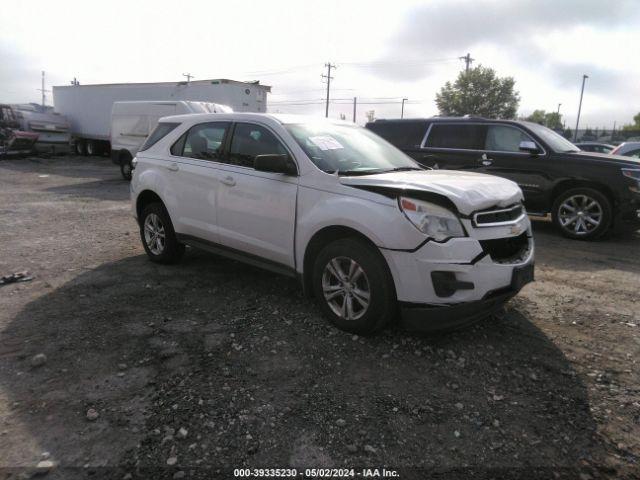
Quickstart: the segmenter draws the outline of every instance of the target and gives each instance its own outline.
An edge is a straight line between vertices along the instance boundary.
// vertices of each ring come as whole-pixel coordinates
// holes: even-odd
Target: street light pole
[[[574,135],[574,144],[577,140],[577,137],[580,118],[582,102],[583,98],[585,83],[587,78],[589,78],[587,74],[583,74],[582,85],[580,99],[575,130]]]
[[[559,115],[561,104],[562,106],[562,103],[558,103],[557,114]]]
[[[401,119],[403,118],[404,112],[404,107],[405,101],[408,101],[408,98],[402,98],[401,115]]]

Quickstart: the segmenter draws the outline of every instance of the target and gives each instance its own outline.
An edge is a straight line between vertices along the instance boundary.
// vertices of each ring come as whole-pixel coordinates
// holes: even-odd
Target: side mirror
[[[540,152],[539,148],[537,146],[534,142],[530,141],[521,141],[519,145],[519,150],[533,154],[539,154]]]
[[[292,159],[286,154],[264,154],[262,155],[257,155],[254,160],[254,169],[258,171],[277,173],[294,176],[297,175],[297,169]]]

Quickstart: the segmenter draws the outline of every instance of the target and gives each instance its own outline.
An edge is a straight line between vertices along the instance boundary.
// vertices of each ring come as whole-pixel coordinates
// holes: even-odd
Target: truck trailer
[[[102,155],[111,151],[111,134],[110,129],[113,104],[120,101],[187,101],[210,102],[229,106],[235,112],[267,112],[267,95],[272,88],[257,82],[242,82],[226,79],[212,79],[186,82],[135,83],[121,84],[69,85],[52,87],[55,111],[66,116],[69,120],[77,154],[82,155]]]

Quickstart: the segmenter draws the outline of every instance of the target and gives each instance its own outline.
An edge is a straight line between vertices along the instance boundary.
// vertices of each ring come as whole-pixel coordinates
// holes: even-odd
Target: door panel
[[[500,176],[518,183],[524,194],[526,207],[532,211],[545,211],[546,194],[552,187],[552,180],[549,174],[549,158],[547,153],[537,155],[519,151],[519,142],[526,141],[537,142],[524,131],[509,125],[488,125],[484,156],[479,172]]]
[[[258,256],[294,268],[294,237],[298,178],[279,174],[257,171],[253,169],[253,162],[256,155],[265,154],[290,154],[281,141],[267,128],[260,125],[244,123],[236,123],[230,144],[227,163],[221,166],[219,180],[221,184],[217,195],[217,215],[220,243],[225,246]]]
[[[219,239],[217,221],[217,192],[220,188],[218,162],[221,158],[220,150],[230,126],[229,122],[209,122],[194,126],[173,145],[172,154],[166,163],[165,168],[168,176],[173,176],[173,182],[176,186],[176,211],[177,223],[176,228],[178,232],[217,243]]]

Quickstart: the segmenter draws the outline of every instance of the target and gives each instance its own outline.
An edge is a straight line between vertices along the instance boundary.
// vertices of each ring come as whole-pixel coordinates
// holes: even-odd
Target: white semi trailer
[[[267,95],[270,91],[271,87],[254,82],[242,82],[225,79],[213,79],[183,82],[141,83],[53,86],[53,97],[55,111],[67,116],[75,142],[76,153],[83,155],[103,155],[111,150],[110,137],[111,115],[114,102],[125,101],[189,101],[210,102],[230,106],[234,111],[259,112],[267,112]]]

